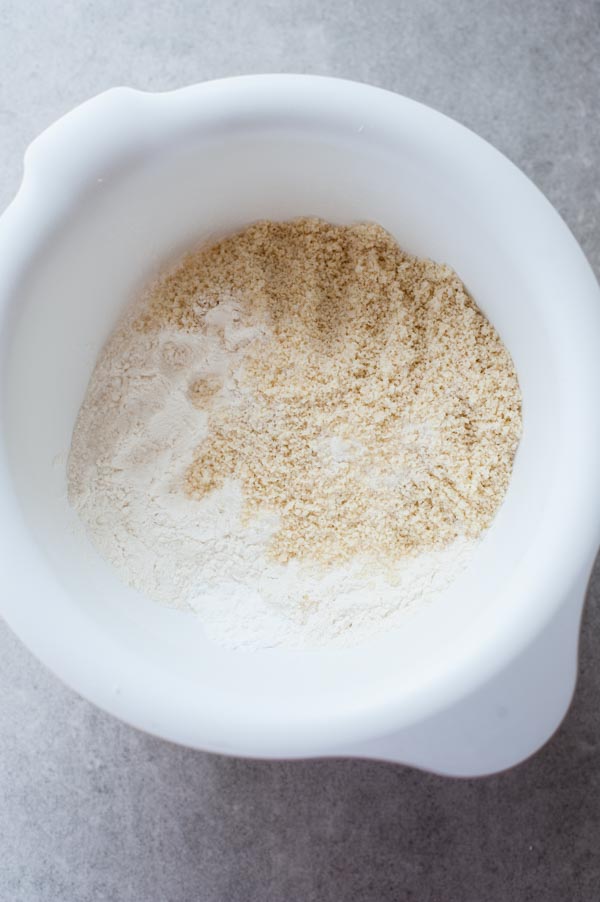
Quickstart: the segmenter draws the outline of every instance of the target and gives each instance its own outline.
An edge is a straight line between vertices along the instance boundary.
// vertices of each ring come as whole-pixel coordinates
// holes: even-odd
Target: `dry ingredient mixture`
[[[369,223],[342,227],[311,218],[282,223],[263,222],[189,255],[151,284],[113,333],[96,366],[74,432],[68,470],[70,498],[98,549],[117,567],[127,582],[155,598],[197,611],[213,640],[235,646],[304,646],[354,642],[399,623],[406,608],[443,592],[463,569],[505,495],[521,430],[520,390],[511,360],[499,337],[449,267],[407,255],[380,226]]]

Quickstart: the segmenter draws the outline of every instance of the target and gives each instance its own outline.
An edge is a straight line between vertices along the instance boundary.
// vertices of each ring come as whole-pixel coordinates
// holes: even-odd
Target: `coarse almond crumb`
[[[228,404],[221,394],[218,378],[196,376],[189,384],[189,400],[208,413],[208,433],[199,445],[185,479],[187,494],[200,499],[232,478],[242,483],[247,521],[265,509],[279,514],[279,524],[268,551],[281,563],[296,558],[332,565],[360,556],[382,563],[452,543],[457,537],[478,537],[490,524],[506,492],[521,431],[521,397],[513,363],[499,337],[450,267],[407,255],[382,227],[368,222],[344,227],[305,217],[289,222],[261,222],[192,254],[154,284],[135,326],[150,333],[168,327],[192,333],[219,326],[219,304],[234,299],[237,319],[235,334],[222,327],[223,350],[243,348],[243,360],[230,375],[241,392],[243,403]]]

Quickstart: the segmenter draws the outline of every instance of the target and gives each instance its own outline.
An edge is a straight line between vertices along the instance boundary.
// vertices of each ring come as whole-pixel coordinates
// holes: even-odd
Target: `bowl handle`
[[[576,684],[580,621],[591,569],[591,565],[577,582],[569,596],[543,630],[525,650],[521,651],[504,670],[452,707],[397,733],[345,750],[344,754],[396,762],[452,777],[476,777],[500,772],[526,759],[544,745],[557,729],[568,711]]]

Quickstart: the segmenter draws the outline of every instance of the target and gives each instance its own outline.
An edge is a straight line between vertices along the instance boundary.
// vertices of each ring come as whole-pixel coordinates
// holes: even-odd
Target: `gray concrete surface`
[[[558,735],[535,758],[507,774],[478,781],[450,781],[394,766],[348,761],[288,763],[249,762],[196,753],[142,735],[95,710],[51,677],[0,623],[0,902],[417,902],[598,902],[600,895],[600,570],[597,566],[588,599],[582,638],[580,678],[574,705]],[[217,76],[259,71],[298,71],[351,77],[401,91],[457,118],[497,145],[537,182],[568,222],[600,273],[600,6],[598,2],[498,0],[370,0],[297,0],[167,0],[163,2],[0,0],[0,208],[8,202],[19,181],[23,149],[38,131],[76,103],[116,83],[161,90]]]

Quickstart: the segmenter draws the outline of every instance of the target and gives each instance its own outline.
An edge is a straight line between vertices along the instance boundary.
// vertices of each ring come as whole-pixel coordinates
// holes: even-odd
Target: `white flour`
[[[75,428],[68,466],[69,499],[81,517],[96,548],[116,567],[126,582],[156,600],[196,611],[209,637],[220,644],[247,648],[276,646],[299,647],[352,644],[397,625],[408,608],[432,599],[450,585],[469,561],[476,542],[461,539],[445,549],[402,560],[385,576],[359,561],[324,572],[299,563],[277,564],[265,557],[269,539],[277,527],[277,515],[266,515],[247,526],[241,525],[242,487],[231,480],[201,501],[189,499],[182,490],[183,477],[207,428],[207,414],[191,404],[189,386],[202,377],[218,374],[225,385],[220,396],[221,403],[244,404],[244,391],[236,378],[247,342],[260,339],[260,330],[241,328],[235,301],[223,301],[206,316],[206,332],[191,334],[165,329],[157,335],[133,330],[127,322],[112,336],[94,372]],[[324,438],[330,460],[343,461],[348,450],[343,443]]]

